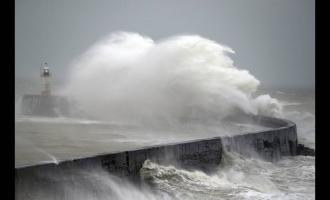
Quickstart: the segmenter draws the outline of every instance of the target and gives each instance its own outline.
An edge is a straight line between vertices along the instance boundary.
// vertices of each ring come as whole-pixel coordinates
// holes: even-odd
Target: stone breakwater
[[[56,117],[60,115],[69,116],[70,116],[69,109],[71,106],[69,102],[65,97],[57,96],[35,95],[24,95],[22,99],[22,114],[27,115],[41,116],[52,117]]]
[[[171,164],[188,169],[199,169],[205,171],[210,171],[220,164],[225,151],[234,151],[247,156],[257,156],[270,161],[276,161],[283,156],[308,155],[312,155],[311,150],[307,150],[300,145],[298,145],[296,125],[292,122],[282,119],[260,116],[252,116],[253,122],[273,127],[271,130],[243,134],[230,137],[217,137],[200,140],[189,141],[181,143],[175,143],[157,146],[147,147],[131,151],[127,151],[109,154],[96,155],[91,157],[81,158],[65,161],[58,164],[42,164],[28,167],[16,168],[15,172],[16,180],[26,177],[31,177],[42,171],[47,171],[53,173],[59,173],[63,170],[70,169],[98,168],[100,167],[114,174],[126,176],[133,176],[138,175],[140,170],[147,159],[162,164]]]
[[[297,149],[297,153],[298,155],[309,156],[315,156],[315,150],[308,147],[303,146],[305,145],[299,144],[298,143]]]

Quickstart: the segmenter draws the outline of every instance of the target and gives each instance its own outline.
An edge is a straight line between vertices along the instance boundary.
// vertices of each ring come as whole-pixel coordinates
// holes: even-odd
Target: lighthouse
[[[40,74],[42,81],[42,88],[41,95],[45,96],[49,96],[51,95],[50,84],[50,80],[51,74],[47,63],[43,63],[45,64],[41,65],[40,70]]]
[[[21,115],[31,115],[38,116],[55,117],[64,116],[69,117],[74,114],[78,114],[82,113],[74,107],[71,103],[66,97],[57,95],[51,94],[51,81],[52,73],[51,73],[47,63],[45,63],[40,65],[41,89],[41,94],[24,94],[22,101],[22,106]]]

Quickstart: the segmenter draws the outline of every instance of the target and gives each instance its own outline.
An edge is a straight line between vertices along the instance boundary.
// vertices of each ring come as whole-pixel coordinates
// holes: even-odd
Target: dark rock
[[[315,150],[308,147],[303,146],[305,145],[299,144],[298,143],[297,149],[297,153],[298,155],[309,156],[315,156]]]

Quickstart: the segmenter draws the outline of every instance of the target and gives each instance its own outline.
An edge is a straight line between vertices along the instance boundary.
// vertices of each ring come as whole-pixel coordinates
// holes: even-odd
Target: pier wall
[[[25,115],[45,116],[50,117],[64,116],[68,116],[70,115],[69,110],[70,112],[70,104],[66,98],[61,96],[36,95],[24,95],[22,101],[22,114]]]
[[[66,161],[56,164],[45,164],[27,167],[17,168],[15,173],[16,177],[21,177],[27,174],[32,174],[37,171],[50,170],[54,173],[62,169],[92,167],[101,167],[112,173],[122,175],[137,175],[143,165],[144,161],[148,159],[161,164],[172,164],[186,168],[195,168],[207,171],[211,170],[221,163],[222,158],[225,151],[233,151],[250,156],[259,156],[267,160],[275,161],[281,158],[281,156],[293,156],[297,155],[297,148],[298,144],[297,137],[296,125],[289,121],[281,119],[259,116],[255,116],[253,120],[260,123],[269,123],[277,127],[270,130],[244,134],[231,137],[218,137],[201,140],[189,141],[182,143],[170,144],[158,146],[153,146],[135,150],[108,154],[97,155],[90,157]]]

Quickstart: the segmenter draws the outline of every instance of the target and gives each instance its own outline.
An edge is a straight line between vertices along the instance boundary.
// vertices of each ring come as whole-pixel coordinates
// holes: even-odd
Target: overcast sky
[[[249,70],[264,86],[291,87],[314,87],[315,77],[315,4],[314,0],[15,0],[15,62],[16,77],[39,78],[39,67],[42,62],[48,62],[57,79],[64,77],[71,62],[97,41],[113,31],[124,31],[137,32],[156,40],[179,34],[197,34],[210,39],[229,46],[237,53],[232,57],[236,66]]]

